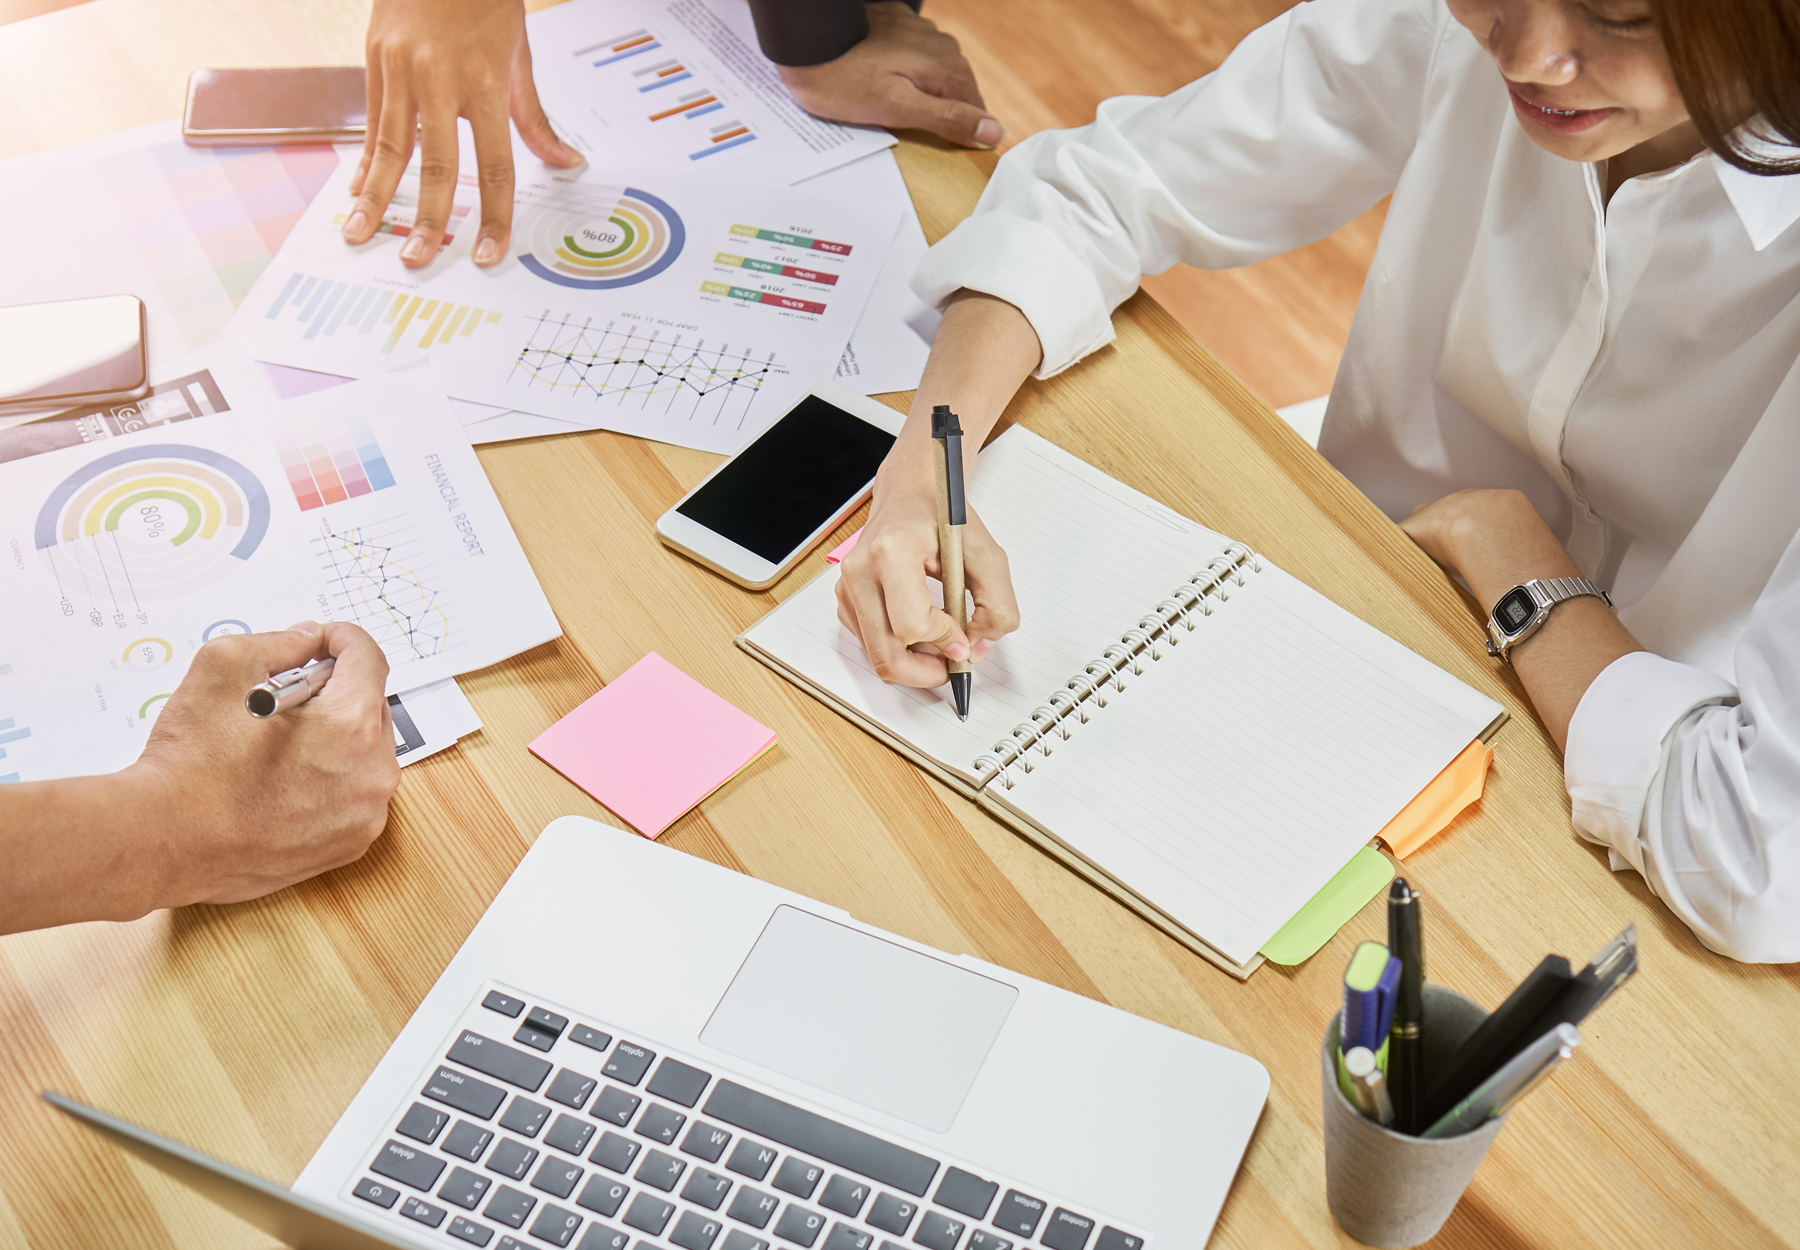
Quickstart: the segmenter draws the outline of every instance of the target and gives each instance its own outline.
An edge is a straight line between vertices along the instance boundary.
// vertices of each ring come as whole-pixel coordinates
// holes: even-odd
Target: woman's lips
[[[1509,83],[1508,87],[1515,109],[1523,119],[1534,125],[1557,133],[1570,134],[1583,132],[1596,126],[1618,111],[1614,108],[1594,109],[1560,110],[1534,102]]]

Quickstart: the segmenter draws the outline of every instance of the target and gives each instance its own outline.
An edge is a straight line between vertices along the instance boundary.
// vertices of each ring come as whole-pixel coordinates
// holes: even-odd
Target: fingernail
[[[969,649],[966,644],[959,642],[953,642],[943,649],[945,654],[949,659],[961,662],[969,659]]]
[[[361,210],[356,210],[350,216],[344,225],[344,235],[349,236],[359,236],[363,231],[367,222],[366,214]]]
[[[426,243],[423,237],[418,235],[411,235],[403,246],[400,253],[401,257],[406,260],[415,260],[420,258],[424,255],[426,248]]]
[[[988,655],[993,648],[993,641],[985,638],[976,641],[973,645],[971,655],[973,661],[980,661]]]
[[[296,632],[308,635],[313,635],[319,632],[320,627],[317,622],[310,620],[305,620],[289,626],[289,632]]]
[[[498,248],[497,241],[491,237],[483,237],[478,242],[474,250],[473,257],[475,263],[485,265],[494,260],[498,254]]]
[[[572,164],[586,164],[586,155],[570,145],[564,144],[563,149],[565,157],[569,159]]]
[[[993,147],[998,145],[1004,137],[1005,133],[1003,126],[996,120],[992,118],[984,118],[979,124],[975,132],[975,138],[977,143],[985,147]]]

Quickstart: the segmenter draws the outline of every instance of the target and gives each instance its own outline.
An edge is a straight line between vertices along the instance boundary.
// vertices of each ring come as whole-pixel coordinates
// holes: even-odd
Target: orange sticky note
[[[776,741],[775,733],[652,652],[549,728],[529,745],[531,751],[644,835],[653,838],[754,761]]]
[[[1493,758],[1493,749],[1478,739],[1470,744],[1385,826],[1378,836],[1398,858],[1405,858],[1450,824],[1464,809],[1482,796],[1487,772]]]

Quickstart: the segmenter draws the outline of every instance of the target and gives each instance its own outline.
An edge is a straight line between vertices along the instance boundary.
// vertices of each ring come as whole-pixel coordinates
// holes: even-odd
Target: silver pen
[[[335,667],[335,658],[325,658],[272,676],[266,681],[251,688],[245,698],[245,707],[254,718],[269,718],[277,713],[302,704],[324,687]]]
[[[1424,1139],[1449,1137],[1471,1131],[1506,1112],[1573,1054],[1581,1039],[1575,1026],[1564,1023],[1557,1025],[1528,1046],[1494,1073],[1458,1104],[1420,1135]]]
[[[1394,1118],[1394,1108],[1386,1086],[1385,1076],[1377,1064],[1374,1053],[1367,1047],[1357,1046],[1344,1053],[1344,1062],[1355,1103],[1363,1116],[1385,1126],[1391,1124]]]

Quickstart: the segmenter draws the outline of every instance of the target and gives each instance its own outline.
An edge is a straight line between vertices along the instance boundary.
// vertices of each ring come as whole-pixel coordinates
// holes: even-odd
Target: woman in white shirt
[[[965,636],[928,598],[936,554],[929,407],[948,402],[977,446],[1027,375],[1050,377],[1111,340],[1110,313],[1149,274],[1182,262],[1215,269],[1245,264],[1324,236],[1388,193],[1393,199],[1328,408],[1320,450],[1486,605],[1531,579],[1589,578],[1612,595],[1565,600],[1509,656],[1564,757],[1575,828],[1641,874],[1711,949],[1747,961],[1800,960],[1800,254],[1800,177],[1786,176],[1800,130],[1800,5],[1790,0],[1347,0],[1313,0],[1250,35],[1218,71],[1163,99],[1110,99],[1086,129],[1038,134],[1003,159],[975,214],[930,251],[913,285],[948,309],[907,427],[881,472],[869,523],[839,582],[840,613],[887,681],[928,687],[945,681],[941,654],[978,660],[1019,621],[1004,554],[972,514],[966,561],[977,608]]]

